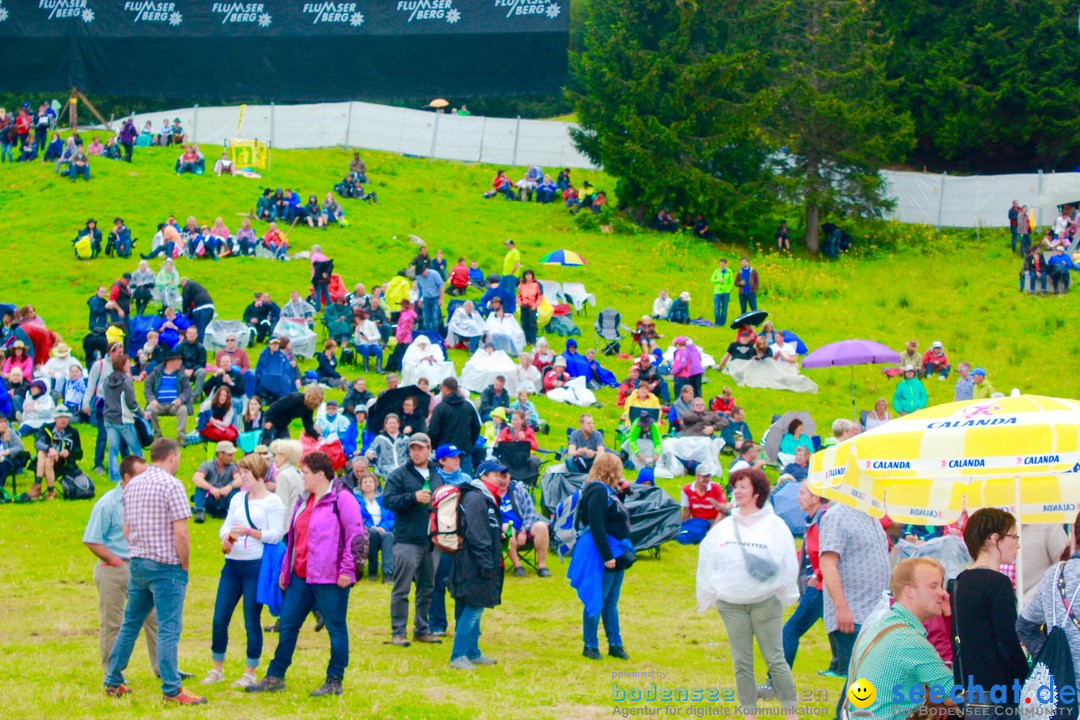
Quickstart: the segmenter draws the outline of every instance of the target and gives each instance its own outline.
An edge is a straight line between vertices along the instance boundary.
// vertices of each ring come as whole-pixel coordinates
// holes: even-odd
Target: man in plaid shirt
[[[124,533],[129,543],[130,577],[125,617],[111,654],[105,684],[107,695],[118,697],[132,692],[124,684],[123,671],[127,666],[143,622],[151,610],[156,610],[159,625],[157,650],[164,700],[168,703],[194,705],[206,703],[206,699],[189,693],[182,687],[177,655],[188,576],[190,541],[187,524],[191,512],[183,485],[175,475],[180,465],[180,448],[172,439],[157,438],[150,449],[151,465],[146,471],[132,479],[124,489],[123,500]]]

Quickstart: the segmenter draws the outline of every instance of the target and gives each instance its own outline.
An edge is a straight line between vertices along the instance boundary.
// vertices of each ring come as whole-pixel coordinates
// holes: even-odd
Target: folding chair
[[[598,350],[602,340],[606,345],[600,350],[603,355],[618,355],[621,350],[621,343],[629,329],[621,323],[621,315],[615,308],[609,307],[601,311],[594,325],[597,338],[596,346]]]
[[[542,290],[543,296],[553,305],[558,304],[562,299],[564,295],[562,285],[558,282],[547,280],[539,280]]]
[[[511,479],[522,482],[532,492],[535,488],[539,478],[539,468],[542,462],[534,461],[534,457],[539,461],[541,457],[532,455],[531,444],[527,441],[516,441],[514,442],[500,442],[494,447],[493,455],[509,469]]]
[[[586,313],[586,303],[596,306],[596,298],[594,294],[587,292],[583,283],[562,283],[562,295],[568,302],[572,304],[576,313]]]

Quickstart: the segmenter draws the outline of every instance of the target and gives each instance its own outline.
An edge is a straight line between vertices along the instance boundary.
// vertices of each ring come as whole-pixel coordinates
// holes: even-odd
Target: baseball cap
[[[653,419],[649,412],[645,411],[641,411],[639,415],[639,424],[644,427],[649,427],[653,423]]]
[[[230,441],[219,441],[215,448],[215,453],[224,453],[232,455],[235,455],[237,451],[237,447]]]
[[[565,357],[560,355],[555,358],[554,363],[555,366],[561,366],[565,367],[567,363]]]
[[[431,443],[429,436],[424,433],[414,433],[409,440],[409,446],[416,445],[422,445],[430,447]]]
[[[258,455],[262,455],[269,454],[270,451],[268,446],[264,444],[259,444],[254,447],[252,453]]]
[[[268,344],[280,344],[281,341],[280,338],[275,336],[269,339]]]
[[[338,402],[337,401],[332,399],[328,399],[325,403],[327,407],[332,406],[336,407],[338,406]]]
[[[937,348],[943,348],[943,345],[941,341],[938,341],[934,340],[931,346],[932,349]]]
[[[501,473],[509,471],[507,467],[491,460],[481,463],[477,469],[477,477],[482,477],[489,473]]]
[[[442,444],[436,450],[436,460],[441,460],[452,457],[460,457],[466,454],[455,445],[447,444]]]
[[[171,351],[166,354],[165,358],[165,362],[173,360],[182,360],[183,356],[179,352],[175,351]]]
[[[63,417],[72,417],[71,411],[66,406],[62,405],[54,411],[53,416],[54,418]]]
[[[971,375],[980,375],[985,377],[987,373],[982,367],[977,367],[971,371]]]

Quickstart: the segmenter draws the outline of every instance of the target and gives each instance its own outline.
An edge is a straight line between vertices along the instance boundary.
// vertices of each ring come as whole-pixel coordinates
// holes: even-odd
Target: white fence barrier
[[[535,164],[553,170],[563,167],[594,169],[592,162],[575,148],[569,134],[572,124],[563,122],[451,115],[359,102],[300,105],[254,105],[171,110],[134,116],[140,130],[148,119],[156,132],[163,118],[179,117],[189,136],[202,145],[222,144],[226,139],[243,138],[267,141],[275,148],[355,147],[423,157],[517,167]],[[883,171],[896,207],[889,217],[904,223],[959,227],[1003,227],[1008,224],[1007,213],[1013,199],[1033,207],[1036,224],[1044,227],[1057,213],[1047,199],[1080,200],[1080,195],[1069,197],[1080,175],[1024,174],[967,177],[911,172]],[[1040,198],[1043,208],[1034,208]]]

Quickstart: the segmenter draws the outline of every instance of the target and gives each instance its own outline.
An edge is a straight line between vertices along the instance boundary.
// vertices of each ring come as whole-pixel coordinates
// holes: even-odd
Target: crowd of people
[[[708,400],[703,387],[706,367],[754,360],[797,365],[796,341],[770,323],[741,327],[719,363],[711,364],[690,336],[678,335],[665,353],[654,319],[690,324],[689,293],[659,295],[634,332],[634,352],[622,379],[571,337],[558,355],[538,333],[543,288],[510,239],[498,274],[487,274],[461,256],[451,268],[441,249],[432,258],[425,243],[393,279],[347,292],[319,244],[310,248],[311,288],[294,290],[283,306],[259,290],[237,324],[216,334],[211,325],[224,317],[206,284],[179,275],[177,261],[264,253],[287,259],[289,223],[318,228],[345,221],[332,192],[322,203],[286,189],[264,190],[253,216],[269,225],[260,239],[246,217],[234,235],[219,217],[213,226],[167,218],[136,268],[90,296],[82,363],[28,304],[4,314],[0,342],[4,349],[0,403],[0,488],[31,468],[34,478],[24,500],[51,499],[62,479],[83,477],[81,423],[97,428],[92,472],[116,483],[95,504],[83,541],[101,563],[94,569],[101,610],[100,656],[108,695],[130,694],[124,675],[140,630],[147,638],[166,701],[201,705],[207,699],[185,689],[176,658],[191,549],[186,521],[221,520],[217,540],[224,555],[215,601],[207,686],[225,682],[229,621],[242,601],[246,639],[244,670],[232,684],[251,693],[283,691],[302,625],[313,612],[331,647],[324,681],[311,696],[341,695],[349,660],[348,591],[364,574],[389,585],[390,645],[441,644],[451,634],[445,594],[456,600],[450,667],[466,671],[497,662],[478,647],[483,611],[502,602],[504,546],[516,577],[527,576],[520,555],[529,546],[536,550],[536,575],[549,579],[550,522],[495,452],[501,443],[527,443],[535,460],[538,434],[548,430],[535,405],[538,396],[588,407],[588,391],[616,387],[621,419],[610,444],[589,412],[568,435],[562,459],[567,472],[584,475],[569,576],[582,601],[583,657],[600,661],[599,626],[603,624],[610,658],[629,659],[619,624],[619,600],[625,573],[635,563],[625,470],[637,471],[637,483],[654,484],[662,464],[682,478],[680,544],[699,545],[698,604],[717,608],[727,630],[740,705],[750,714],[760,697],[775,697],[793,717],[797,694],[791,670],[802,637],[822,618],[834,654],[826,675],[864,677],[885,689],[895,681],[951,683],[952,647],[926,641],[949,614],[964,644],[964,672],[993,683],[1022,676],[1020,643],[1036,653],[1045,639],[1041,626],[1062,582],[1071,593],[1080,581],[1072,565],[1025,559],[1032,599],[1017,617],[1008,570],[1017,557],[1017,523],[1001,510],[980,510],[945,528],[898,527],[813,495],[804,481],[815,445],[799,419],[783,428],[776,486],[763,471],[768,462],[729,386]],[[881,397],[864,419],[866,430],[927,406],[926,378],[949,378],[952,366],[938,340],[922,355],[912,340],[902,355],[892,407]],[[600,212],[606,198],[587,183],[575,190],[565,169],[556,182],[532,166],[518,184],[497,176],[492,194]],[[974,564],[956,579],[965,596],[949,612],[942,568],[933,559],[906,560],[890,568],[891,543],[961,536]],[[757,310],[758,273],[744,257],[735,271],[723,259],[713,275],[715,326],[727,326],[731,292],[738,292],[741,313]],[[130,257],[136,242],[120,217],[106,240],[91,218],[73,242],[76,250]],[[984,369],[960,362],[955,400],[995,396]],[[191,501],[178,474],[181,454],[195,442],[215,450],[191,476]],[[357,154],[337,194],[377,202],[364,188],[367,168]],[[262,606],[277,610],[278,648],[263,672]],[[327,336],[310,372],[301,371],[301,346],[322,323]],[[375,397],[347,368],[360,358],[364,372],[387,373],[387,390]],[[375,425],[368,422],[382,395],[416,388]],[[859,423],[837,418],[829,442],[843,442],[863,430]],[[166,124],[148,142],[184,145],[183,131]],[[1042,543],[1049,561],[1069,550],[1064,532]],[[770,672],[763,685],[753,676],[755,638]],[[780,512],[784,495],[802,511],[795,529]],[[457,346],[471,353],[460,374],[445,349]],[[911,710],[882,691],[875,711]],[[894,604],[875,617],[884,590],[891,587]],[[797,603],[796,612],[784,623],[784,608]],[[326,389],[346,391],[340,403]],[[990,611],[999,622],[976,621]]]
[[[1033,243],[1032,236],[1037,228],[1030,208],[1014,200],[1008,212],[1012,252],[1019,252],[1022,259],[1022,266],[1019,275],[1019,291],[1033,295],[1037,292],[1042,296],[1047,296],[1048,282],[1052,293],[1065,294],[1071,286],[1071,271],[1080,273],[1080,268],[1077,264],[1080,259],[1080,217],[1076,206],[1068,204],[1061,206],[1060,213],[1051,225],[1047,226],[1040,241]]]

